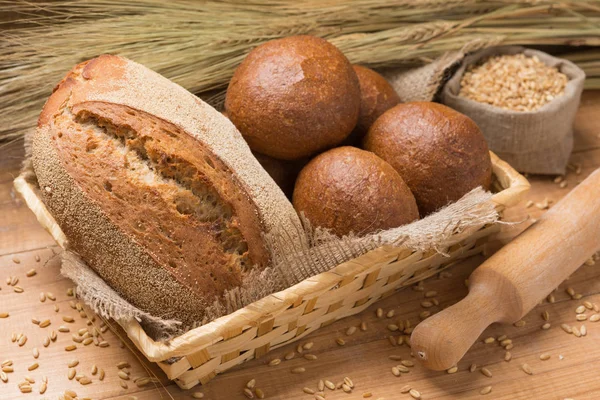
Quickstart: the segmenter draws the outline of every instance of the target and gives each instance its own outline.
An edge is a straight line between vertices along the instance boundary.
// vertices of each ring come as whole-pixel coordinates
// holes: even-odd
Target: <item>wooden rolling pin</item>
[[[600,248],[600,170],[599,168],[542,216],[539,220],[478,267],[470,276],[469,294],[461,301],[420,323],[413,332],[411,338],[411,347],[416,357],[427,367],[434,370],[445,370],[455,365],[489,325],[495,322],[513,323],[519,320],[533,308]]]

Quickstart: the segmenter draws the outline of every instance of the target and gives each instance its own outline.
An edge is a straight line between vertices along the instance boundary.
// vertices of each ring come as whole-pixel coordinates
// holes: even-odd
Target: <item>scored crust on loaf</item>
[[[132,304],[159,317],[181,320],[187,325],[200,321],[203,316],[202,308],[224,292],[241,284],[244,272],[254,265],[265,268],[271,260],[261,234],[278,228],[297,235],[298,218],[289,201],[255,159],[239,133],[225,117],[176,84],[138,64],[120,57],[105,55],[76,66],[57,87],[42,111],[33,144],[34,167],[46,204],[67,236],[70,245],[103,279]]]

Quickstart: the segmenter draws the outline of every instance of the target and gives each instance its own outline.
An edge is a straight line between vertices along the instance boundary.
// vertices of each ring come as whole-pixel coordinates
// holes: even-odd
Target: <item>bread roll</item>
[[[400,104],[386,112],[373,124],[365,138],[364,148],[373,152],[393,166],[404,179],[415,196],[421,215],[425,216],[460,198],[475,187],[482,186],[485,190],[490,188],[492,170],[489,152],[486,141],[476,124],[468,117],[444,105],[430,102],[415,102]]]
[[[293,160],[306,157],[339,144],[350,134],[358,119],[360,103],[360,90],[357,77],[350,63],[337,48],[325,40],[311,36],[296,36],[267,42],[253,49],[236,70],[231,80],[226,94],[225,107],[229,117],[242,134],[253,151],[283,160]]]
[[[293,197],[293,204],[298,212],[303,212],[313,226],[327,228],[340,237],[351,232],[361,235],[380,230],[397,227],[418,219],[419,214],[414,197],[400,175],[387,163],[372,153],[349,146],[344,146],[327,151],[314,158],[301,172],[296,182]]]
[[[386,111],[400,103],[400,98],[393,88],[383,76],[371,69],[358,65],[353,66],[359,81],[361,94],[360,113],[357,124],[352,134],[357,140],[361,140],[375,121]]]
[[[296,179],[300,171],[308,161],[308,159],[304,159],[292,161],[279,160],[259,153],[253,152],[254,155],[260,164],[277,184],[288,198],[291,200]]]
[[[264,268],[271,260],[261,234],[276,228],[296,232],[290,224],[299,222],[294,209],[281,191],[256,160],[234,125],[215,110],[176,84],[138,64],[120,57],[104,55],[78,65],[61,81],[43,109],[33,141],[33,164],[46,205],[68,238],[70,248],[81,256],[108,284],[133,305],[158,317],[180,320],[188,325],[204,317],[203,307],[212,302],[225,291],[241,284],[244,273],[253,267]]]

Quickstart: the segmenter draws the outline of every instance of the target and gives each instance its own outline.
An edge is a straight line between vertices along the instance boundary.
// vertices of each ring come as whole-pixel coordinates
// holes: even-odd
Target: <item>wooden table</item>
[[[8,374],[9,383],[0,382],[0,399],[41,398],[55,399],[67,389],[74,390],[80,398],[107,399],[190,399],[192,392],[202,391],[207,399],[233,400],[246,398],[242,393],[245,383],[253,378],[269,399],[314,399],[302,391],[303,387],[317,388],[318,379],[328,379],[336,383],[349,375],[356,386],[351,394],[326,389],[327,399],[359,399],[372,392],[372,399],[411,399],[399,390],[407,384],[421,392],[423,399],[600,399],[600,323],[576,322],[575,308],[585,301],[600,303],[600,266],[586,264],[556,291],[556,303],[543,302],[525,318],[526,326],[520,327],[495,325],[489,328],[481,337],[506,335],[513,340],[512,361],[504,361],[505,350],[497,344],[477,343],[459,364],[458,373],[433,372],[416,365],[406,374],[395,378],[390,369],[399,362],[388,359],[391,354],[410,359],[410,349],[405,346],[393,348],[387,340],[389,319],[377,319],[374,309],[395,310],[396,316],[417,323],[424,292],[406,289],[380,302],[364,312],[321,329],[302,342],[314,342],[311,352],[319,358],[310,362],[297,356],[272,368],[266,364],[271,358],[280,357],[295,349],[295,344],[276,350],[261,359],[249,362],[217,377],[205,387],[185,392],[168,381],[157,367],[141,359],[128,342],[123,343],[109,330],[102,335],[110,347],[82,346],[72,352],[65,351],[65,346],[72,343],[71,334],[87,324],[68,303],[74,299],[66,294],[72,283],[59,275],[58,248],[12,189],[12,179],[17,175],[22,157],[22,142],[0,145],[0,271],[0,313],[8,312],[11,316],[0,320],[0,360],[13,359],[14,372]],[[571,171],[567,175],[568,188],[562,188],[549,177],[530,177],[533,189],[523,202],[508,213],[509,220],[522,221],[528,214],[534,219],[544,211],[534,206],[526,209],[526,201],[543,202],[545,198],[556,201],[600,164],[600,92],[585,92],[576,123],[576,143],[571,163],[581,166],[581,174]],[[424,284],[426,290],[437,290],[441,308],[451,305],[466,295],[465,280],[473,269],[482,262],[483,257],[474,257],[453,268],[451,277],[428,279]],[[78,359],[77,372],[92,378],[92,383],[85,386],[67,377],[69,360]],[[121,388],[117,365],[121,361],[129,362],[132,381],[127,381],[128,389]],[[587,327],[587,336],[579,338],[564,332],[559,325],[564,323]],[[57,341],[43,348],[43,338],[61,325],[69,326],[71,333],[59,333]],[[36,381],[31,394],[21,394],[17,386],[27,374]],[[161,382],[138,387],[132,379],[150,374],[157,376]],[[503,239],[508,240],[532,222],[505,227]],[[24,293],[17,293],[4,282],[7,276],[17,276]],[[29,339],[21,348],[10,340],[12,332],[25,334]],[[345,328],[367,322],[368,329],[346,337]],[[472,373],[468,371],[470,364],[487,367],[494,375],[490,378],[477,371]],[[102,381],[90,371],[94,364],[105,370],[106,378]],[[43,397],[37,393],[43,376],[48,376],[48,388]],[[30,321],[34,318],[52,320],[49,327],[41,328]],[[542,330],[543,321],[541,313],[549,312],[551,329]],[[575,301],[564,291],[568,286],[584,296]],[[39,297],[41,291],[53,293],[57,299],[40,302]],[[533,376],[525,374],[519,367],[527,362],[534,370]],[[299,366],[307,367],[304,374],[291,374],[289,370]],[[484,396],[478,393],[487,385],[493,386],[492,392]],[[75,316],[75,324],[62,321],[62,315]],[[26,277],[26,272],[34,268],[38,272],[34,277]],[[41,355],[36,361],[31,353],[35,346]],[[538,359],[543,352],[552,357],[545,362]],[[338,337],[346,339],[345,347],[335,343]],[[40,367],[30,372],[26,368],[36,362]],[[95,326],[100,327],[100,320],[96,318]]]

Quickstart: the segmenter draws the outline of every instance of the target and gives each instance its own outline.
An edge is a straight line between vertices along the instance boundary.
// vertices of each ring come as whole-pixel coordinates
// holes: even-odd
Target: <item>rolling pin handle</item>
[[[463,300],[446,309],[441,313],[432,316],[417,325],[411,336],[411,347],[418,360],[422,362],[428,368],[439,371],[451,368],[461,359],[474,342],[489,325],[503,318],[501,310],[497,308],[482,307],[481,304],[493,304],[495,300],[490,294],[483,290],[472,290]]]

